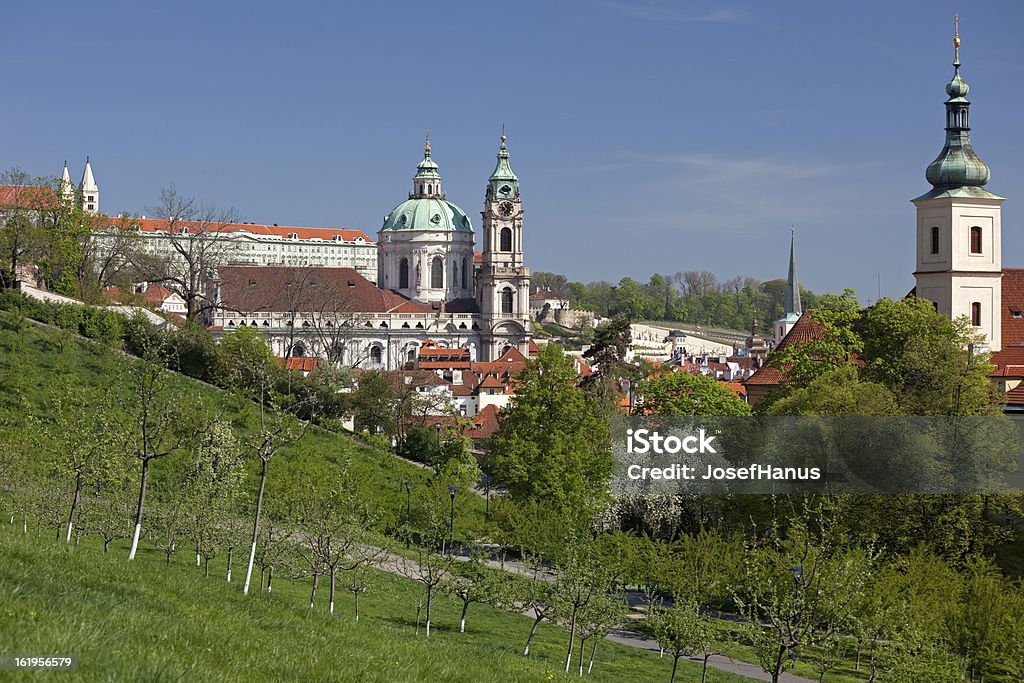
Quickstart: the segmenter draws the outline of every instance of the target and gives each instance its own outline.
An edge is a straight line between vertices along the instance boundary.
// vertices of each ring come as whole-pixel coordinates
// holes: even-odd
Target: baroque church
[[[429,339],[438,348],[465,349],[473,361],[496,361],[512,348],[528,354],[532,327],[529,315],[530,274],[523,257],[523,217],[519,179],[512,170],[503,133],[494,170],[487,179],[482,212],[482,249],[477,252],[473,224],[467,213],[447,197],[439,167],[433,159],[428,137],[407,198],[388,213],[378,234],[377,283],[373,283],[351,268],[301,268],[282,266],[221,266],[212,285],[217,308],[212,315],[211,330],[222,333],[244,326],[258,328],[280,358],[321,357],[335,364],[396,371],[415,361],[419,348]]]

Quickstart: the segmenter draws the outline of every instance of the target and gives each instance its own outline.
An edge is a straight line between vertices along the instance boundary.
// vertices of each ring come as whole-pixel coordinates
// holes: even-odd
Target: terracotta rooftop
[[[776,347],[776,351],[785,348],[791,344],[804,342],[820,338],[823,332],[822,326],[809,318],[809,310],[804,312],[787,334]],[[749,378],[743,383],[747,385],[769,385],[773,386],[781,384],[785,381],[786,377],[783,372],[775,368],[765,365],[760,368]]]
[[[390,291],[381,289],[351,268],[300,267],[290,266],[224,266],[219,269],[221,307],[226,310],[244,313],[298,311],[303,312],[358,313],[430,313],[435,311],[431,306],[417,302]]]
[[[42,208],[50,208],[59,204],[56,196],[51,188],[44,186],[0,185],[0,209],[27,208],[31,209]]]
[[[197,231],[218,232],[246,232],[256,235],[287,239],[292,235],[301,240],[318,239],[325,241],[365,242],[372,245],[372,241],[363,231],[356,229],[326,228],[269,225],[243,223],[222,224],[213,222],[181,221],[175,224],[173,232],[180,235],[182,227],[187,227],[192,234]],[[143,219],[124,219],[137,226],[145,233],[168,232],[168,221],[161,219]]]

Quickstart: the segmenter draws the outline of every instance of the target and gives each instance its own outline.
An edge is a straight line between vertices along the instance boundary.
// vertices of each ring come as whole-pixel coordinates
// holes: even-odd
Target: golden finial
[[[505,126],[506,125],[502,124],[502,129],[501,140],[503,144],[506,141]]]
[[[424,148],[424,152],[428,154],[429,154],[431,150],[429,136],[429,128],[427,128],[426,131],[426,139]]]
[[[958,29],[959,19],[958,12],[954,17],[954,40],[953,42],[955,55],[954,62],[954,66],[958,67],[960,63],[959,56],[959,52],[960,42]]]

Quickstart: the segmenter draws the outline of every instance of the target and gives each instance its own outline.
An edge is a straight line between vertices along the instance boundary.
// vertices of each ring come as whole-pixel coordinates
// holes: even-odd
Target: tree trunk
[[[861,663],[861,658],[862,644],[860,640],[857,641],[856,660],[855,669],[858,673],[860,671]]]
[[[266,589],[269,594],[272,590],[272,584],[274,568],[271,564],[268,571],[267,587]]]
[[[335,588],[336,568],[332,567],[331,566],[329,574],[330,578],[329,591],[329,614],[333,615],[335,600]],[[429,613],[429,607],[428,609],[428,615]],[[429,623],[429,617],[428,619],[428,625]]]
[[[103,542],[104,540],[103,546],[105,555],[108,551],[109,543],[110,543],[112,539],[103,538]]]
[[[254,561],[259,530],[259,524],[267,475],[268,464],[267,460],[261,458],[261,475],[253,527],[251,546],[245,580],[243,588],[243,595],[247,595],[249,589]]]
[[[670,679],[670,683],[675,683],[675,681],[677,670],[678,662],[680,655],[676,652],[673,656],[673,667]]]
[[[577,612],[577,607],[574,606],[571,617],[567,655],[565,666],[565,673],[569,672],[572,650],[574,643],[575,628]]]
[[[428,584],[427,589],[427,596],[425,618],[425,634],[429,639],[430,631],[432,599],[433,586]]]
[[[28,533],[27,528],[27,510],[23,510],[23,533],[26,534]]]
[[[531,644],[540,622],[542,621],[543,617],[538,615],[539,616],[535,616],[534,622],[532,626],[524,649],[523,656],[528,656],[529,654]],[[536,608],[535,609],[535,615],[537,615]]]
[[[130,561],[134,560],[137,551],[143,516],[148,475],[149,458],[142,458],[141,480],[133,536],[128,559]],[[169,563],[169,553],[168,555],[168,565]]]
[[[233,546],[229,546],[227,553],[227,567],[226,582],[229,583],[231,582],[232,554],[233,556]]]
[[[319,573],[314,572],[313,577],[311,594],[310,595],[310,601],[309,606],[311,610],[314,606],[317,592],[319,577]]]
[[[587,639],[586,637],[581,637],[579,643],[580,641],[579,650],[579,676],[583,676],[584,667],[585,649],[585,643]]]
[[[703,666],[702,670],[701,683],[706,683],[707,676],[708,666],[710,654],[705,652],[703,660]]]
[[[418,637],[420,626],[420,619],[422,607],[422,598],[418,603],[417,607],[416,616],[416,630],[415,632]]]
[[[209,578],[209,558],[207,557],[204,562],[205,566],[205,578]]]
[[[259,590],[262,591],[264,586],[265,574],[265,570],[266,570],[265,566],[261,565],[260,569]]]
[[[591,674],[596,652],[596,649],[601,639],[600,637],[596,637],[592,645],[591,653],[589,662],[587,670],[587,675]]]
[[[76,472],[76,488],[73,496],[71,508],[68,519],[66,537],[65,543],[70,543],[73,526],[73,522],[78,505],[80,501],[81,493],[83,484],[83,480],[81,471]]]
[[[463,608],[461,613],[460,626],[459,632],[464,634],[465,630],[465,623],[466,615],[468,610],[469,602],[464,600]]]
[[[784,646],[780,646],[778,652],[775,664],[774,670],[770,672],[772,683],[778,683],[783,666],[785,654],[788,648]]]
[[[355,613],[355,622],[358,623],[359,619],[359,590],[355,591],[354,590]]]

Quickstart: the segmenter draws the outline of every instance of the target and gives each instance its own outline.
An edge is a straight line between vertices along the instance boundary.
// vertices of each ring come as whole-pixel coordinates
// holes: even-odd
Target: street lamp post
[[[448,542],[448,553],[450,557],[452,554],[453,534],[454,516],[454,502],[456,494],[458,490],[457,486],[452,485],[447,488],[450,494],[451,505],[450,510],[449,539]]]
[[[489,501],[490,485],[492,480],[492,476],[486,473],[482,476],[485,487],[485,516],[489,516]]]
[[[407,550],[411,545],[411,487],[414,482],[408,480],[403,483],[407,491],[407,520],[406,543]]]

